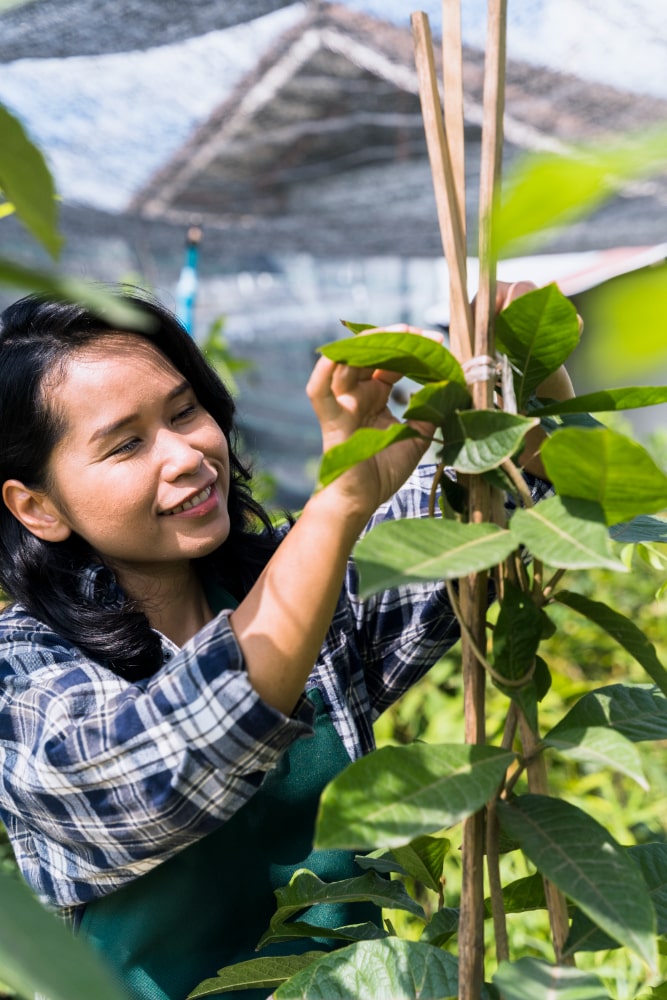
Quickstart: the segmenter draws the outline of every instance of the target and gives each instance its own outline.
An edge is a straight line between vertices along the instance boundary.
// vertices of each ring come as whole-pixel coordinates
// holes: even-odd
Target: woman
[[[273,891],[304,865],[330,881],[358,873],[346,852],[312,852],[312,832],[319,793],[344,764],[373,748],[372,721],[439,658],[459,635],[442,586],[421,586],[359,602],[350,552],[369,519],[426,515],[431,474],[423,469],[403,485],[424,452],[432,427],[416,424],[426,437],[403,442],[360,465],[311,497],[295,524],[277,532],[249,492],[248,473],[234,452],[232,399],[176,319],[153,301],[132,298],[152,323],[148,333],[120,331],[79,307],[28,297],[4,312],[0,330],[0,483],[0,582],[15,603],[0,618],[3,780],[0,805],[21,870],[35,892],[103,950],[134,997],[177,1000],[222,966],[250,957],[274,910]],[[393,420],[386,406],[396,375],[319,360],[307,388],[327,450],[361,426],[383,427]],[[364,907],[324,908],[310,919],[329,927],[367,919]]]

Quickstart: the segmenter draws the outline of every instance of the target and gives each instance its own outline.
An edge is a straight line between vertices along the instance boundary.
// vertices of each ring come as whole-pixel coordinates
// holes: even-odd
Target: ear
[[[2,486],[2,495],[5,505],[18,521],[35,536],[45,541],[54,542],[63,541],[71,535],[71,528],[48,496],[42,492],[29,489],[17,480],[7,480]]]

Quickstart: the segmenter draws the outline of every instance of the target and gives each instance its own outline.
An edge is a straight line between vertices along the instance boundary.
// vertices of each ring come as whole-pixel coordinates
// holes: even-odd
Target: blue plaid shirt
[[[16,604],[0,616],[0,811],[24,877],[43,903],[73,920],[78,907],[129,882],[224,823],[254,794],[264,775],[293,741],[311,731],[310,705],[304,697],[290,718],[263,702],[248,681],[243,656],[228,620],[229,612],[222,612],[181,649],[163,637],[164,666],[150,678],[130,683],[94,661]],[[336,729],[352,760],[374,748],[373,721],[415,683],[458,638],[459,631],[443,585],[410,585],[360,601],[352,558],[335,614],[306,687],[319,687]],[[374,516],[368,527],[383,519],[426,516],[433,468],[424,466]],[[536,499],[547,491],[546,484],[530,481]]]

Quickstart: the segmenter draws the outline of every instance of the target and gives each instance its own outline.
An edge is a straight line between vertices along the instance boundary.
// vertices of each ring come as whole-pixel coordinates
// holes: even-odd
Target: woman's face
[[[200,405],[191,387],[165,356],[147,340],[129,333],[105,337],[75,353],[67,363],[64,375],[44,387],[48,403],[64,420],[65,430],[49,461],[49,497],[68,528],[82,536],[116,573],[126,588],[133,574],[159,576],[216,549],[228,536],[229,455],[226,439],[218,424]]]

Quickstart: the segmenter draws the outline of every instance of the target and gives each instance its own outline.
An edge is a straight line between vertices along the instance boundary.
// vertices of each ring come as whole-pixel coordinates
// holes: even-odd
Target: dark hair
[[[234,401],[191,337],[173,314],[147,295],[134,291],[118,293],[118,299],[139,309],[147,321],[147,329],[136,331],[116,324],[82,306],[28,295],[0,314],[0,484],[13,477],[33,489],[45,489],[49,457],[63,429],[46,404],[42,386],[46,375],[56,373],[71,353],[101,337],[131,331],[150,340],[189,382],[202,406],[212,415],[228,439],[230,459],[229,511],[230,531],[226,541],[214,552],[198,561],[203,577],[211,577],[239,599],[245,596],[278,543],[267,513],[251,496],[249,471],[235,452]],[[2,501],[0,505],[0,583],[10,597],[77,647],[131,681],[152,675],[162,664],[161,644],[143,612],[131,600],[112,603],[104,595],[87,593],[81,582],[95,556],[88,544],[74,533],[65,542],[51,543],[35,537],[14,517]]]

